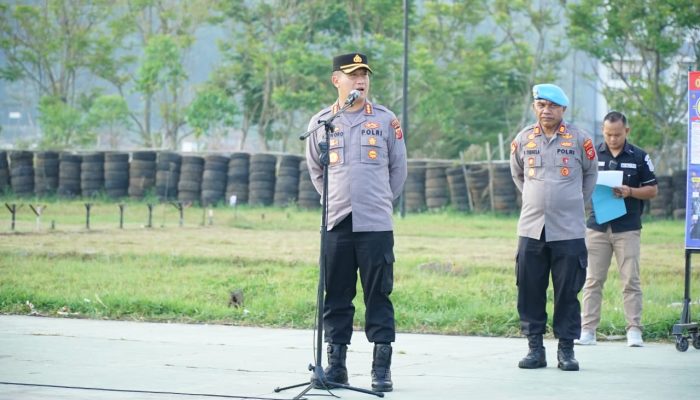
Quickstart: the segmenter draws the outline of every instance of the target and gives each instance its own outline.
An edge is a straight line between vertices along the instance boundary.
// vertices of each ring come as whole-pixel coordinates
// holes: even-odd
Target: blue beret
[[[553,84],[537,84],[539,85],[534,85],[532,89],[533,97],[535,100],[542,99],[550,101],[564,107],[568,107],[569,103],[569,99],[561,88]]]

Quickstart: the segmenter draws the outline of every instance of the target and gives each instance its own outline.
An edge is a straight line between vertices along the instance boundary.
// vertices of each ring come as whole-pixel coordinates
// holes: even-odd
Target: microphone
[[[356,90],[352,90],[349,94],[344,104],[347,105],[352,105],[361,95],[360,91]]]

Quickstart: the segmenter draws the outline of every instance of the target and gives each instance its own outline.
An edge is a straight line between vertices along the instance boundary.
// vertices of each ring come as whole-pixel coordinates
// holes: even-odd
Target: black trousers
[[[326,234],[326,290],[324,312],[325,342],[339,344],[350,344],[352,333],[355,308],[352,302],[356,294],[358,268],[364,296],[365,311],[365,333],[370,342],[388,343],[395,341],[395,325],[393,305],[389,297],[393,288],[393,231],[375,232],[352,232],[352,216],[350,215]]]
[[[562,339],[579,339],[581,327],[580,304],[577,297],[585,282],[587,262],[587,251],[584,238],[579,239],[545,242],[543,233],[539,240],[520,236],[516,264],[518,299],[517,306],[520,317],[521,330],[524,335],[545,334],[547,319],[546,304],[550,273],[553,285],[554,299],[553,332],[555,337]]]

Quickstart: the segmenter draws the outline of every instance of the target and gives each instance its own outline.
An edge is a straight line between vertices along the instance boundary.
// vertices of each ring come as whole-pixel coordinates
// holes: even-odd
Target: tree
[[[121,96],[115,95],[102,95],[95,99],[88,112],[88,120],[89,126],[97,130],[103,130],[107,137],[109,149],[118,149],[120,136],[127,130],[129,125],[129,112],[127,103]]]
[[[193,94],[188,77],[185,61],[188,51],[194,43],[196,31],[208,23],[216,0],[179,1],[165,0],[118,0],[115,14],[111,19],[110,25],[117,36],[123,39],[118,43],[120,55],[104,62],[104,68],[96,72],[98,76],[111,83],[125,100],[134,92],[140,94],[139,105],[130,110],[130,117],[140,136],[142,142],[147,148],[164,146],[171,149],[177,149],[180,140],[188,133],[182,131],[185,110]],[[153,131],[156,117],[160,118],[161,132]]]
[[[86,143],[91,140],[79,128],[85,119],[80,113],[85,112],[92,94],[83,95],[87,89],[78,83],[79,77],[100,68],[100,61],[108,57],[113,47],[100,45],[114,39],[105,23],[111,13],[111,3],[103,0],[34,1],[28,4],[0,4],[0,47],[6,62],[0,68],[0,78],[12,82],[27,82],[33,87],[40,101],[39,107],[44,135],[41,143],[46,146],[66,146],[75,142]],[[55,122],[57,126],[49,126]]]
[[[65,149],[73,147],[80,147],[91,146],[95,144],[96,136],[90,127],[90,123],[86,117],[85,104],[80,107],[75,107],[68,104],[62,99],[50,96],[44,96],[40,99],[39,106],[39,121],[43,132],[40,147],[44,148]]]
[[[514,135],[530,116],[530,88],[535,82],[555,79],[555,66],[563,56],[557,42],[549,41],[557,18],[555,2],[494,1],[474,0],[464,2],[433,0],[424,2],[425,13],[416,17],[415,27],[412,31],[413,43],[411,57],[411,125],[409,133],[409,144],[413,155],[454,157],[470,145],[496,141],[498,133]]]
[[[569,6],[568,12],[570,21],[568,33],[573,46],[592,56],[611,73],[613,80],[600,79],[604,86],[603,93],[611,107],[626,112],[632,121],[634,142],[650,150],[655,149],[655,155],[660,157],[663,151],[672,148],[672,144],[684,136],[684,121],[687,110],[684,104],[687,88],[686,67],[691,64],[700,65],[700,23],[696,18],[700,13],[700,4],[695,0],[648,0],[633,2],[618,0],[583,0]],[[676,154],[667,160],[681,161]]]
[[[222,2],[219,9],[223,15],[222,22],[231,40],[219,44],[225,61],[212,75],[211,81],[213,86],[221,87],[240,104],[241,124],[242,135],[238,146],[242,149],[251,132],[255,133],[262,149],[268,151],[272,142],[280,143],[279,150],[285,150],[288,138],[306,124],[301,121],[326,101],[318,89],[328,85],[323,78],[331,74],[323,74],[327,56],[323,55],[323,44],[317,40],[326,15],[332,15],[336,5],[321,6],[320,1],[289,1],[274,0],[248,3]]]
[[[156,138],[154,145],[162,144],[171,149],[176,149],[178,144],[178,132],[184,123],[184,111],[181,103],[187,75],[182,62],[182,49],[174,37],[167,35],[154,35],[148,42],[144,50],[144,56],[136,73],[135,90],[141,93],[144,98],[151,99],[157,94],[161,95],[160,108],[163,126],[163,135],[161,139]]]
[[[220,137],[225,135],[228,129],[233,128],[235,124],[237,113],[237,105],[232,101],[232,97],[222,88],[213,86],[206,86],[197,93],[195,98],[186,110],[185,116],[185,120],[193,130],[194,136],[198,139],[205,135],[210,136],[216,136]]]

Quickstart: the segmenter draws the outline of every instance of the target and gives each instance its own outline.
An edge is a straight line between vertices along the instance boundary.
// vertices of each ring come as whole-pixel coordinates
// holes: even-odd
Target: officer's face
[[[603,128],[603,136],[606,143],[608,147],[611,151],[617,151],[621,150],[624,146],[625,141],[630,129],[624,125],[622,121],[620,120],[614,122],[604,121]]]
[[[338,90],[339,98],[341,100],[341,104],[352,90],[358,90],[361,94],[360,98],[355,103],[355,105],[361,106],[368,96],[370,85],[370,74],[368,70],[364,68],[360,68],[348,74],[338,71],[334,72],[332,76],[332,81],[334,85]]]
[[[554,103],[546,100],[538,99],[533,102],[533,109],[539,123],[545,128],[556,128],[562,120],[566,108]]]

